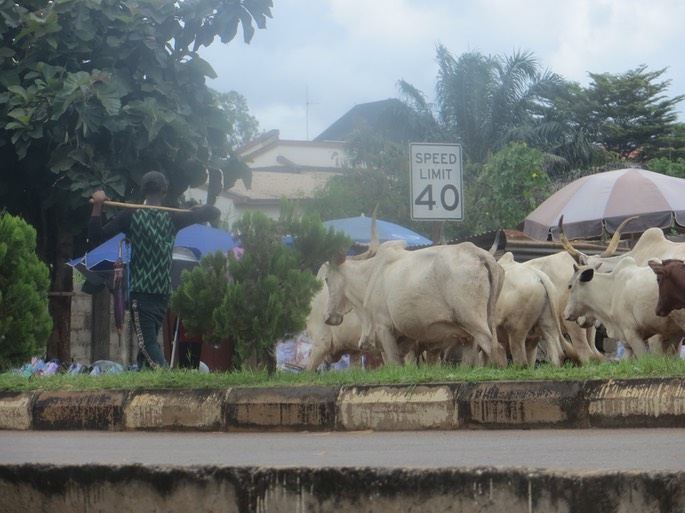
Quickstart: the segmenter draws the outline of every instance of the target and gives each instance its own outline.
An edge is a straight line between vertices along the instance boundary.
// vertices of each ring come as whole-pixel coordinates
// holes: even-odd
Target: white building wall
[[[330,168],[341,168],[344,161],[344,151],[341,144],[301,142],[297,141],[280,141],[278,145],[267,149],[262,153],[248,157],[248,164],[254,168],[281,166],[285,164],[278,157],[284,158],[300,166]]]

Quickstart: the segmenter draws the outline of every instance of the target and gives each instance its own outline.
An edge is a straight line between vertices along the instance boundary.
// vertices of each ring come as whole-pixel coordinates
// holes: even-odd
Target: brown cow
[[[674,310],[685,308],[685,264],[683,260],[675,259],[666,259],[662,261],[654,259],[647,263],[656,275],[658,286],[658,299],[655,311],[656,315],[664,317],[667,316]]]

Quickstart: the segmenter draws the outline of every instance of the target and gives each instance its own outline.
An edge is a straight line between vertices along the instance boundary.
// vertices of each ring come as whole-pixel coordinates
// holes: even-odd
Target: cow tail
[[[488,271],[491,293],[488,299],[487,309],[488,325],[492,334],[492,341],[493,345],[500,344],[497,337],[496,316],[496,305],[504,283],[504,269],[493,259],[485,259],[485,265]],[[492,350],[496,350],[494,346]]]
[[[550,279],[542,279],[541,281],[547,297],[547,306],[557,326],[558,333],[561,333],[561,339],[562,349],[565,355],[576,363],[581,365],[581,361],[576,349],[566,338],[563,334],[564,332],[561,326],[560,317],[557,300],[557,291],[552,289],[554,286]]]

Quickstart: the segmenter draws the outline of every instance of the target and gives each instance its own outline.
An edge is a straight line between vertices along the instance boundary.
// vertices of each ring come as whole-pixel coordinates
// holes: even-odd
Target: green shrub
[[[184,326],[190,336],[201,336],[204,342],[215,344],[221,341],[213,335],[213,312],[223,300],[228,286],[228,257],[219,250],[214,253],[205,255],[200,261],[200,265],[190,270],[183,270],[182,281],[172,295],[170,301],[170,310],[182,318]]]
[[[39,260],[36,254],[36,230],[22,219],[4,213],[0,218],[0,368],[20,364],[35,354],[43,354],[47,341],[52,329],[52,321],[48,309],[49,270],[45,264]]]
[[[297,216],[291,204],[283,204],[283,214],[278,221],[271,219],[261,212],[247,212],[233,227],[234,239],[239,240],[244,251],[240,259],[230,252],[228,258],[220,253],[204,256],[196,268],[182,274],[182,283],[171,296],[171,310],[179,314],[191,335],[202,335],[204,341],[209,343],[228,342],[234,344],[233,364],[237,369],[263,367],[273,371],[275,367],[274,344],[285,335],[303,330],[312,298],[321,286],[316,276],[319,266],[333,254],[348,249],[352,242],[342,233],[324,227],[317,215]]]

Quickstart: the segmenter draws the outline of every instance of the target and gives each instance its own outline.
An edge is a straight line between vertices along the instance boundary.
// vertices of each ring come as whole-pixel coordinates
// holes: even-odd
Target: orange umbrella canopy
[[[613,234],[622,221],[635,215],[640,217],[627,224],[622,233],[640,233],[651,227],[668,228],[674,225],[685,227],[685,180],[637,168],[630,168],[589,175],[575,180],[549,197],[525,219],[523,233],[537,240],[558,240],[558,225],[560,217],[564,216],[564,232],[569,239],[588,239],[602,237],[605,232]]]

